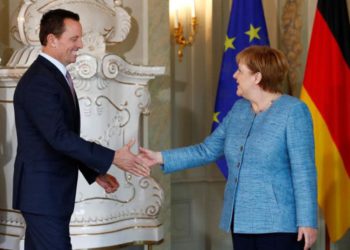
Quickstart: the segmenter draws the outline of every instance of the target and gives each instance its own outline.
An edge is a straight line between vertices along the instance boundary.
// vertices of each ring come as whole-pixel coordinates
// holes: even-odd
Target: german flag
[[[350,28],[346,0],[319,0],[317,6],[309,49],[301,97],[308,106],[312,114],[314,124],[316,159],[318,178],[318,201],[326,222],[330,240],[334,242],[342,238],[350,226],[350,101]]]

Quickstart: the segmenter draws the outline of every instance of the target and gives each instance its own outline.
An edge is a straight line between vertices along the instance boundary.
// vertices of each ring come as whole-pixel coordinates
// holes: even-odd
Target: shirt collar
[[[41,51],[40,54],[42,56],[48,60],[58,68],[61,73],[65,76],[66,76],[67,69],[66,69],[65,65],[64,65],[56,59],[49,55]]]

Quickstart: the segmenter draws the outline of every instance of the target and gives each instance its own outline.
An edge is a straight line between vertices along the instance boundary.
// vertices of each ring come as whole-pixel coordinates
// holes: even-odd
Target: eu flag
[[[213,131],[218,126],[231,108],[235,101],[239,98],[236,94],[237,85],[233,75],[237,68],[235,57],[241,50],[252,45],[269,45],[269,41],[266,26],[262,4],[261,0],[233,0],[228,29],[225,41],[225,45],[221,68],[220,76],[217,93],[212,129]],[[228,172],[227,164],[225,158],[223,157],[216,162],[226,179],[227,178]]]

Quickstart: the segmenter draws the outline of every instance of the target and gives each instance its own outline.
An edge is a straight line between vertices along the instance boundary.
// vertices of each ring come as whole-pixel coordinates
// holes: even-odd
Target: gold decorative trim
[[[4,209],[0,208],[0,212],[10,212],[20,214],[22,214],[20,211],[11,209]]]
[[[121,112],[125,111],[127,114],[127,121],[126,121],[122,124],[119,125],[120,129],[121,128],[125,126],[129,123],[131,115],[130,116],[130,111],[127,109],[128,103],[126,100],[124,104],[121,104],[122,107],[118,107],[115,103],[106,96],[100,95],[102,96],[98,96],[95,100],[95,104],[98,106],[102,106],[101,100],[107,100],[107,102],[111,104],[114,108],[120,112]]]
[[[120,229],[109,231],[98,233],[92,233],[76,234],[69,234],[72,236],[83,236],[96,235],[100,235],[114,233],[123,231],[131,229],[151,229],[158,228],[163,225],[161,224],[157,224],[159,225],[151,226],[133,226]]]
[[[0,86],[0,90],[2,88],[6,89],[7,88],[16,88],[16,86]]]
[[[118,107],[111,99],[106,96],[101,95],[99,96],[95,99],[95,102],[97,106],[101,106],[102,104],[100,103],[100,99],[104,99],[108,101],[113,107],[119,111],[120,111],[120,112],[125,110],[127,105],[128,105],[128,103],[126,100],[124,104],[122,104],[120,105],[124,107]]]
[[[121,81],[117,79],[115,81],[120,84],[129,85],[131,85],[143,87],[148,86],[148,84],[147,83],[143,84],[139,83],[129,83]]]
[[[103,226],[119,223],[125,221],[138,219],[136,220],[149,220],[154,219],[152,220],[156,219],[155,215],[154,217],[140,217],[132,218],[122,219],[120,220],[107,223],[87,225],[85,224],[78,224],[70,225],[70,227],[92,227]]]
[[[9,234],[4,233],[0,233],[0,235],[14,237],[21,238],[21,235]]]
[[[9,226],[17,228],[22,228],[20,229],[25,228],[25,226],[21,226],[9,224],[6,224],[0,223],[0,226],[7,226],[5,227]]]
[[[159,241],[135,241],[128,243],[123,244],[116,246],[115,245],[116,249],[120,249],[131,246],[147,245],[148,246],[148,250],[152,250],[152,245],[159,245],[163,243],[164,241],[164,239],[163,239]]]
[[[13,101],[5,100],[0,100],[0,103],[13,103]]]
[[[113,201],[125,204],[130,202],[131,201],[135,198],[135,194],[136,192],[134,187],[133,192],[132,198],[128,199],[130,200],[125,200],[125,201],[114,198],[104,197],[92,197],[84,199],[82,199],[78,201],[74,202],[77,204],[77,203],[81,203],[86,201],[97,200],[106,200]]]

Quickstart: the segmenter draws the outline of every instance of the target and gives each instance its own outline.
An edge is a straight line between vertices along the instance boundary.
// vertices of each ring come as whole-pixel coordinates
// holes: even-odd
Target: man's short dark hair
[[[51,34],[55,35],[56,37],[60,37],[63,32],[65,31],[64,20],[67,19],[72,19],[76,21],[80,21],[79,15],[73,12],[67,10],[61,9],[54,9],[56,10],[51,10],[47,12],[43,15],[40,23],[40,27],[39,38],[42,45],[45,46],[47,45],[47,37],[50,33]]]

